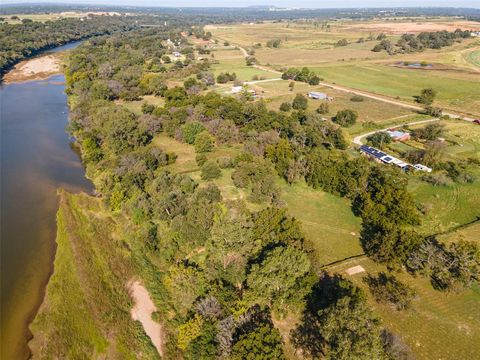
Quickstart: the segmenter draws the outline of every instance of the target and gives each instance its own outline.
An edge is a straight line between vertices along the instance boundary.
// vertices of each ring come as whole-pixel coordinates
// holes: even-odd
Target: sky
[[[266,0],[262,1],[256,0],[237,0],[233,1],[219,0],[137,0],[46,0],[45,2],[52,3],[93,4],[118,5],[153,6],[166,7],[241,7],[253,5],[275,5],[281,7],[299,7],[318,8],[365,7],[459,7],[480,8],[480,0],[337,0],[333,1],[321,0],[274,0],[270,1]],[[38,3],[42,1],[22,0],[0,0],[0,4],[15,3],[30,3],[34,2]]]

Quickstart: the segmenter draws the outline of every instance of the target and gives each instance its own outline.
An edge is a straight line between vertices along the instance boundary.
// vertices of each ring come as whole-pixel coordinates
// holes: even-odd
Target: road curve
[[[378,132],[388,131],[387,130],[392,127],[391,125],[390,127],[373,131],[356,136],[353,140],[353,143],[360,146],[362,145],[362,139]],[[435,119],[430,119],[412,122],[404,124],[400,124],[396,126],[398,126],[413,125],[438,121],[441,119],[437,118],[433,118]]]

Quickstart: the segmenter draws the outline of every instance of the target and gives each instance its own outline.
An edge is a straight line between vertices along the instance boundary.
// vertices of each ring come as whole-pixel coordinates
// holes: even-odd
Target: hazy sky
[[[199,1],[191,0],[93,0],[47,0],[44,2],[53,3],[97,4],[120,5],[154,6],[173,7],[208,7],[212,6],[219,7],[239,7],[253,5],[262,5],[266,4],[287,7],[335,8],[346,7],[410,7],[418,6],[427,7],[461,7],[480,8],[480,0],[337,0],[333,1],[321,0],[275,0],[271,1],[249,0],[237,0],[233,1],[219,0],[203,0]],[[0,0],[0,4],[13,3],[23,3],[40,2],[42,1],[22,0]]]

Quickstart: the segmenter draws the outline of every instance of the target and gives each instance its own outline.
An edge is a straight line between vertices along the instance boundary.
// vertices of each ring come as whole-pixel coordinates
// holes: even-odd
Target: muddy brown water
[[[93,192],[93,186],[85,177],[85,173],[78,155],[72,148],[66,129],[68,118],[67,98],[64,92],[64,75],[55,75],[44,81],[37,81],[0,85],[0,131],[1,189],[0,193],[1,277],[1,359],[24,359],[30,355],[27,343],[29,336],[28,325],[34,317],[43,299],[46,285],[53,270],[53,261],[55,252],[56,214],[58,207],[57,189],[61,187],[74,192]],[[55,49],[61,51],[74,47],[75,44]]]

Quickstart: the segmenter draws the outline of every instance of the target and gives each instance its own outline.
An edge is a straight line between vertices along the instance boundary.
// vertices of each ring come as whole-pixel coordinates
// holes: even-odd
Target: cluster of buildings
[[[379,162],[387,164],[392,164],[396,166],[405,171],[409,170],[411,168],[421,171],[430,172],[433,170],[425,165],[419,164],[412,165],[382,151],[370,146],[362,145],[359,150],[362,153],[374,159]]]

